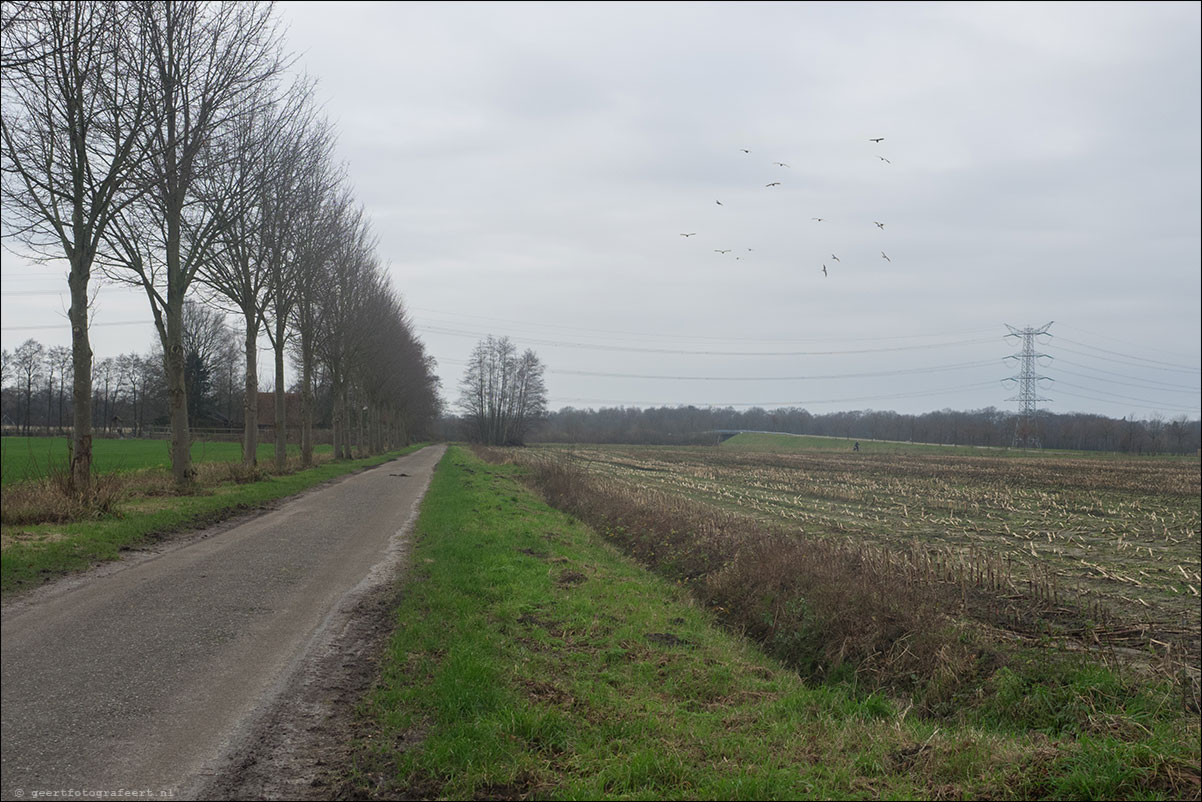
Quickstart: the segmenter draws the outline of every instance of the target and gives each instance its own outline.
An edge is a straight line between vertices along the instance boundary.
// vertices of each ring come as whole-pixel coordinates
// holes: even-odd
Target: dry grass
[[[945,582],[965,574],[970,588],[984,584],[1001,596],[1035,597],[1047,602],[1052,617],[1076,616],[1083,608],[1094,629],[1080,634],[1109,644],[1197,656],[1202,619],[1199,603],[1202,514],[1198,504],[1202,475],[1196,462],[1176,461],[958,457],[937,455],[857,455],[843,453],[757,454],[708,449],[660,449],[629,447],[589,447],[570,450],[533,449],[513,455],[524,462],[552,458],[565,460],[598,478],[670,494],[748,515],[807,537],[841,539],[882,549],[887,554],[912,553],[917,569],[940,575]],[[1004,606],[999,612],[1002,621],[1026,615]]]
[[[964,673],[993,660],[974,637],[963,638],[959,624],[941,611],[955,598],[940,584],[912,581],[894,570],[896,563],[861,547],[831,541],[802,539],[746,517],[699,505],[660,491],[634,489],[600,481],[578,470],[556,463],[543,463],[532,474],[533,481],[551,505],[568,511],[593,525],[634,557],[689,587],[728,626],[760,642],[768,652],[811,676],[824,677],[850,668],[872,685],[924,686],[928,705],[941,704],[957,690]]]
[[[7,525],[28,525],[44,523],[62,523],[99,518],[113,513],[120,498],[127,492],[128,478],[115,475],[95,475],[88,492],[81,492],[73,487],[68,474],[64,471],[52,471],[49,477],[8,486],[3,490],[3,504],[0,508],[0,523]]]
[[[3,504],[0,508],[0,521],[5,527],[92,520],[120,514],[123,503],[157,497],[171,498],[181,495],[207,495],[216,487],[225,484],[246,484],[264,480],[272,476],[293,473],[302,469],[300,456],[289,458],[283,473],[262,465],[248,468],[239,462],[203,462],[194,464],[195,478],[191,486],[181,489],[174,481],[170,471],[153,468],[130,472],[94,474],[89,492],[81,493],[71,486],[70,477],[64,470],[53,470],[47,478],[23,482],[6,486],[3,491]],[[314,460],[315,465],[332,460],[332,455],[317,455]]]
[[[531,479],[551,504],[583,518],[644,563],[687,585],[730,626],[756,639],[775,655],[816,677],[851,672],[869,685],[915,692],[931,710],[948,705],[955,694],[997,668],[997,646],[1010,639],[1029,642],[1051,636],[1074,639],[1084,648],[1140,647],[1181,661],[1196,676],[1198,632],[1187,623],[1127,620],[1065,577],[1055,560],[1023,559],[1026,551],[994,549],[974,523],[993,512],[979,509],[987,487],[995,505],[1008,505],[1022,515],[1041,513],[1052,481],[1088,495],[1073,504],[1141,507],[1135,491],[1148,477],[1130,477],[1111,466],[1065,479],[1060,465],[1045,466],[1037,477],[1012,464],[996,466],[968,461],[969,480],[953,465],[927,458],[922,465],[879,466],[869,475],[831,471],[836,455],[817,457],[827,470],[800,477],[781,475],[775,455],[750,456],[665,450],[591,452],[586,459],[540,450],[493,450],[480,450],[485,459],[520,463],[531,468]],[[1161,486],[1162,493],[1188,495],[1192,486],[1187,471]],[[922,531],[898,525],[899,507],[925,519]],[[1166,505],[1178,528],[1191,526],[1185,506]],[[810,516],[803,525],[765,501],[771,495],[795,515]],[[824,503],[832,497],[853,498],[834,515]],[[818,511],[834,526],[815,527]],[[1016,497],[1029,492],[1033,501],[1017,504]]]

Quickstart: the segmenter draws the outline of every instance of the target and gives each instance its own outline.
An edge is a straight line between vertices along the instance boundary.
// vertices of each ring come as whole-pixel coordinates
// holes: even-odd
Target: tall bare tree
[[[259,103],[262,113],[242,115],[235,120],[229,133],[233,152],[227,171],[230,192],[212,193],[205,200],[213,206],[213,214],[220,219],[220,245],[201,266],[196,277],[241,317],[244,349],[243,402],[243,464],[249,467],[256,464],[258,444],[258,339],[263,321],[270,279],[265,231],[271,178],[274,172],[283,168],[276,160],[277,149],[274,145],[278,106],[268,99]],[[264,84],[258,91],[269,94],[272,87]]]
[[[64,399],[67,373],[72,368],[73,360],[71,349],[64,346],[53,346],[47,350],[47,366],[50,373],[58,377],[58,402],[57,427],[61,434],[64,423]]]
[[[40,259],[67,258],[73,362],[73,423],[71,473],[73,485],[83,493],[90,487],[92,452],[92,353],[88,330],[88,287],[97,250],[114,216],[138,195],[136,178],[152,143],[145,136],[151,111],[144,81],[146,52],[135,4],[124,2],[76,2],[49,0],[4,5],[2,36],[3,70],[0,134],[3,180],[0,185],[5,205],[4,234],[18,238]]]
[[[374,254],[375,241],[362,208],[346,209],[347,215],[342,224],[342,234],[329,264],[330,269],[324,279],[319,295],[321,335],[317,343],[317,352],[331,386],[334,453],[336,458],[351,457],[350,436],[354,420],[350,406],[352,376],[370,335],[369,301],[379,293],[382,283],[379,265]]]
[[[45,348],[41,343],[31,338],[26,341],[16,348],[14,355],[16,373],[19,378],[24,397],[24,432],[27,436],[30,432],[32,401],[32,390],[35,382],[40,381],[42,366],[44,360]]]
[[[304,79],[297,82],[279,102],[274,128],[273,169],[265,186],[264,251],[266,268],[269,275],[268,308],[271,321],[265,329],[274,354],[274,410],[275,466],[282,470],[286,464],[287,444],[287,416],[285,370],[286,349],[292,329],[292,311],[305,284],[300,274],[306,267],[304,229],[314,224],[322,198],[336,185],[320,183],[330,175],[327,166],[331,160],[334,137],[329,123],[316,117],[311,81]]]
[[[172,472],[177,486],[189,485],[195,476],[191,463],[183,339],[183,307],[198,271],[218,246],[224,221],[222,194],[232,191],[227,175],[238,144],[231,132],[240,116],[260,114],[261,88],[275,78],[285,66],[271,5],[255,2],[179,2],[175,0],[152,0],[135,5],[144,30],[152,68],[148,71],[152,102],[159,116],[150,134],[153,154],[144,171],[148,190],[139,203],[126,210],[109,239],[120,277],[140,285],[147,295],[163,350],[172,434]]]
[[[323,332],[321,321],[323,309],[322,299],[326,276],[332,275],[334,259],[343,237],[350,232],[346,224],[353,211],[353,199],[345,186],[339,188],[342,178],[341,169],[334,166],[332,162],[322,164],[323,176],[314,175],[306,183],[308,198],[307,206],[313,210],[309,223],[298,232],[296,257],[292,272],[292,282],[295,294],[292,306],[292,325],[296,332],[294,354],[300,370],[301,460],[305,468],[313,464],[314,386]]]
[[[497,338],[489,336],[474,348],[461,387],[460,406],[467,418],[470,438],[492,445],[521,444],[532,425],[546,414],[546,397],[542,365],[536,354],[530,349],[519,355],[516,346],[506,337]]]

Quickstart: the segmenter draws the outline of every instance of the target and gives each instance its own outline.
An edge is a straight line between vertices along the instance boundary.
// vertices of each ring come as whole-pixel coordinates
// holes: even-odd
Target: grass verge
[[[108,502],[108,511],[93,519],[41,524],[6,524],[0,531],[3,544],[0,554],[0,591],[6,595],[33,587],[59,576],[88,568],[97,563],[118,558],[123,550],[176,533],[202,527],[247,511],[263,508],[268,504],[352,472],[374,466],[423,447],[417,444],[401,450],[352,461],[322,463],[310,469],[275,475],[264,467],[247,476],[238,465],[214,468],[200,483],[194,495],[175,495],[169,490],[170,476],[160,472],[141,474],[138,483],[145,491]],[[21,484],[4,490],[6,496],[20,491]]]
[[[809,683],[744,639],[719,628],[717,617],[676,583],[651,574],[575,518],[550,508],[518,482],[520,467],[484,463],[461,448],[450,448],[434,477],[415,530],[411,568],[378,685],[365,701],[354,758],[342,777],[342,794],[354,798],[548,799],[1031,798],[1198,798],[1197,721],[1159,707],[1119,716],[1133,685],[1121,676],[1064,654],[1037,667],[1077,681],[1073,695],[1033,700],[1024,720],[1005,712],[1011,701],[1032,699],[1038,678],[1018,662],[991,676],[970,716],[934,721],[917,716],[908,700],[860,690],[846,682]],[[1065,700],[1082,703],[1077,718],[1054,716]]]

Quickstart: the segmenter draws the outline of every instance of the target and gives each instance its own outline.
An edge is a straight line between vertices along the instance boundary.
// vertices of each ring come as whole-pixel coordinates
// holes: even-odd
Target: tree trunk
[[[332,405],[332,421],[333,451],[334,459],[338,460],[343,458],[343,453],[345,446],[346,431],[343,416],[342,392],[340,380],[336,377],[332,377],[331,397]]]
[[[313,463],[313,435],[312,431],[313,421],[312,366],[313,357],[311,344],[309,338],[302,332],[301,338],[302,360],[302,384],[300,404],[301,418],[301,448],[302,466],[308,469]]]
[[[246,468],[254,467],[257,463],[258,432],[257,329],[254,313],[245,316],[245,354],[246,362],[244,392],[244,403],[243,463]]]
[[[287,419],[286,390],[284,369],[285,327],[285,321],[281,319],[276,322],[276,334],[274,344],[275,370],[275,392],[274,396],[275,410],[275,466],[278,471],[284,471],[287,463]]]
[[[185,362],[183,343],[183,293],[172,286],[168,292],[168,303],[166,313],[167,342],[164,349],[164,365],[168,395],[171,435],[171,455],[173,479],[178,489],[186,489],[193,481],[195,474],[192,466],[190,452],[191,442],[188,415]],[[175,240],[176,260],[178,265],[178,239]]]
[[[91,488],[92,444],[92,366],[93,354],[90,346],[87,316],[89,267],[73,262],[68,279],[71,296],[71,304],[68,314],[72,330],[73,404],[73,423],[71,457],[71,484],[76,493],[87,495]]]

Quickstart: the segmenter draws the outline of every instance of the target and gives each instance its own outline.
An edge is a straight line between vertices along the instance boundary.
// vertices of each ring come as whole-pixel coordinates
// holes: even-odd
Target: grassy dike
[[[114,512],[99,519],[67,523],[3,526],[4,544],[0,559],[0,591],[5,595],[30,588],[62,575],[83,570],[101,562],[117,559],[123,550],[176,533],[198,528],[256,509],[339,477],[381,464],[421,448],[423,443],[399,450],[358,460],[327,462],[306,470],[276,475],[268,475],[257,481],[243,483],[232,481],[204,487],[195,495],[149,496],[122,501]]]
[[[404,579],[395,635],[383,659],[380,681],[362,704],[358,740],[340,781],[346,798],[544,799],[1047,798],[1095,799],[1197,798],[1189,778],[1197,749],[1133,744],[1096,735],[1036,731],[959,722],[919,720],[904,701],[859,693],[845,683],[812,686],[741,638],[723,631],[681,588],[647,572],[572,517],[549,508],[517,481],[519,467],[487,464],[461,448],[450,448],[434,477],[416,527],[409,575]],[[1151,780],[1184,765],[1184,786],[1171,789]]]

